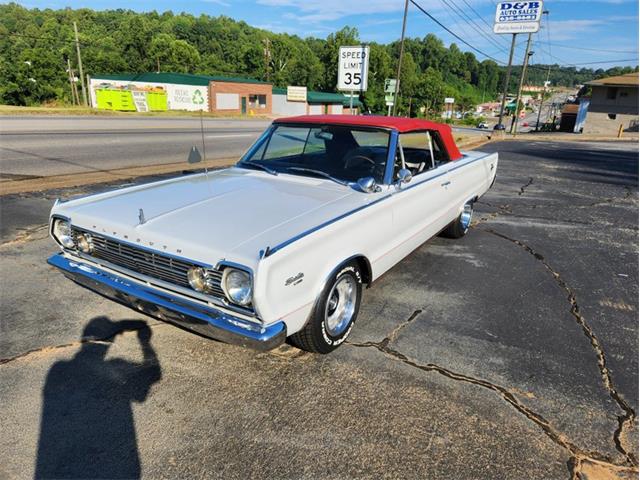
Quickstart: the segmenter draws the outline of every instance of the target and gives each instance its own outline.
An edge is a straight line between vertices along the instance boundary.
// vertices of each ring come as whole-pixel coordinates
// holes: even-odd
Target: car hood
[[[257,260],[261,250],[274,246],[365,202],[367,196],[351,188],[323,179],[282,174],[275,176],[259,171],[232,168],[207,174],[190,175],[178,178],[82,198],[57,205],[53,213],[69,217],[74,225],[124,241],[213,265],[222,259]]]

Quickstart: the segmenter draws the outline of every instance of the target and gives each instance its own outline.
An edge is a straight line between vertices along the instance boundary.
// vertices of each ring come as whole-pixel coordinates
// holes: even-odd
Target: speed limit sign
[[[346,47],[340,47],[339,54],[338,83],[338,90],[345,91],[361,91],[363,92],[367,90],[367,84],[369,57],[369,46],[348,46]]]

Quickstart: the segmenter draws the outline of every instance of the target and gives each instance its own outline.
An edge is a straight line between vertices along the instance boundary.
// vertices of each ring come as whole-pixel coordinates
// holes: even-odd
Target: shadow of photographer
[[[146,322],[139,320],[127,320],[115,322],[102,316],[91,320],[84,329],[81,350],[70,360],[58,361],[51,368],[47,376],[43,392],[43,404],[35,474],[35,478],[108,478],[112,479],[138,478],[141,472],[132,407],[132,402],[144,402],[152,385],[161,379],[161,370],[157,356],[150,342],[152,332]],[[118,358],[106,359],[107,353],[116,336],[126,331],[135,331],[143,354],[142,362],[134,362]]]

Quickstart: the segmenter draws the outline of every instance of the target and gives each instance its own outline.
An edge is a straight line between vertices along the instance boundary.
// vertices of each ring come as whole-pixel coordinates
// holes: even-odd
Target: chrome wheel
[[[463,210],[460,216],[460,223],[465,233],[467,231],[471,223],[473,212],[473,202],[469,202],[464,205]]]
[[[355,278],[351,275],[347,274],[339,278],[331,289],[325,308],[325,316],[324,321],[326,330],[328,334],[334,337],[338,336],[344,332],[350,323],[355,311],[357,298],[357,287]]]

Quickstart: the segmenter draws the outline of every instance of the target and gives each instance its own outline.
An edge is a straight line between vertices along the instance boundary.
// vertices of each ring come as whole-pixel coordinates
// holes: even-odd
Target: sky
[[[354,26],[359,30],[361,41],[387,43],[400,38],[404,0],[191,0],[182,4],[168,0],[46,0],[30,0],[18,2],[29,8],[76,8],[85,7],[101,10],[121,8],[139,11],[184,11],[195,15],[206,14],[212,16],[224,15],[273,32],[323,38],[344,26]],[[550,13],[543,19],[541,31],[533,36],[533,63],[555,63],[596,68],[605,68],[615,65],[638,65],[638,0],[547,0],[543,7]],[[495,14],[496,0],[414,0],[442,23],[477,49],[501,62],[507,63],[510,35],[493,35],[491,28]],[[464,51],[474,51],[448,33],[409,3],[407,36],[422,37],[432,32],[447,44],[454,42]],[[526,35],[518,35],[514,63],[521,63],[526,43]],[[481,60],[485,58],[475,50],[476,56]]]

